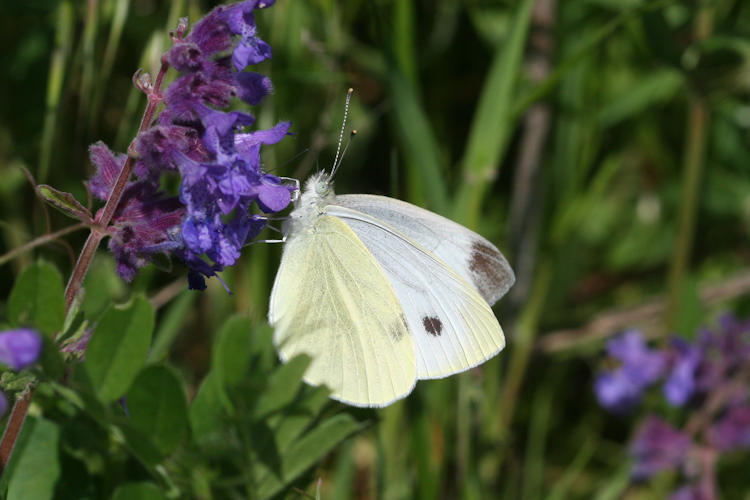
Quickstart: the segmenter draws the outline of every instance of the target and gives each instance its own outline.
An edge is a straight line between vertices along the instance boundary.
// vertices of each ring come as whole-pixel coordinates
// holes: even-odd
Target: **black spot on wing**
[[[424,316],[422,319],[423,327],[427,333],[433,336],[440,336],[442,332],[443,326],[441,321],[439,318],[432,316]]]
[[[491,305],[506,293],[515,280],[514,274],[503,255],[493,246],[477,239],[472,245],[472,251],[469,258],[469,269],[471,273],[473,283],[484,299]]]

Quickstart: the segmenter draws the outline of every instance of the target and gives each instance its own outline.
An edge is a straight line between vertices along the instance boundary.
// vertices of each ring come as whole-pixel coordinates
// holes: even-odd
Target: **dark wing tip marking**
[[[485,300],[491,305],[506,293],[515,281],[515,276],[507,261],[497,248],[480,240],[475,240],[472,245],[472,251],[469,258],[469,266],[475,286]]]
[[[440,336],[442,332],[443,327],[442,323],[440,319],[434,316],[424,316],[422,319],[423,327],[427,333],[433,336]]]

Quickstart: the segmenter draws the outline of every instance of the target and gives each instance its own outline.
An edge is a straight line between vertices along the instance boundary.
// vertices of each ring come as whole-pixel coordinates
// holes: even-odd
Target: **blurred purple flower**
[[[281,211],[290,203],[292,187],[284,185],[281,179],[261,171],[260,150],[262,144],[275,144],[288,134],[290,124],[285,121],[266,131],[244,131],[256,121],[252,115],[239,111],[222,112],[237,97],[254,106],[273,90],[271,82],[265,75],[241,70],[271,57],[271,47],[258,37],[253,10],[273,5],[273,1],[248,0],[230,5],[217,7],[196,24],[186,37],[187,22],[183,19],[164,59],[181,74],[163,93],[165,106],[155,125],[138,136],[133,144],[139,157],[133,168],[138,181],[130,182],[112,220],[110,248],[115,256],[118,273],[127,281],[158,252],[182,259],[190,270],[188,281],[190,289],[205,289],[205,277],[215,276],[226,266],[235,265],[243,246],[265,227],[265,218],[250,213],[253,202],[265,213]],[[126,158],[113,153],[101,142],[91,147],[91,158],[98,171],[90,183],[93,194],[102,200],[108,197]],[[168,172],[178,173],[181,178],[179,197],[169,196],[160,190],[161,175]]]
[[[687,402],[696,390],[696,380],[698,368],[703,359],[703,353],[700,347],[689,343],[679,338],[673,338],[671,342],[672,349],[670,363],[671,365],[669,374],[664,385],[664,394],[667,401],[676,406],[682,406]]]
[[[36,331],[25,328],[7,330],[0,333],[0,362],[15,371],[19,371],[35,362],[40,354],[42,346],[42,338]]]
[[[634,462],[632,474],[636,479],[645,479],[660,471],[677,467],[683,463],[692,440],[685,434],[676,429],[660,418],[655,416],[649,416],[641,425],[630,445],[630,454]]]
[[[663,374],[665,366],[665,358],[663,354],[655,350],[649,349],[640,332],[632,330],[609,341],[607,350],[609,355],[620,362],[620,366],[614,370],[601,373],[595,381],[595,392],[600,404],[611,411],[623,412],[638,402],[644,389],[657,380]]]
[[[744,404],[732,408],[709,429],[708,435],[708,439],[711,444],[722,451],[726,451],[744,448],[750,448],[750,405]]]
[[[697,485],[687,485],[683,486],[674,492],[669,498],[669,500],[709,500],[709,497],[705,496]]]
[[[7,397],[3,394],[5,393],[0,392],[0,416],[4,415],[7,410],[8,404]]]

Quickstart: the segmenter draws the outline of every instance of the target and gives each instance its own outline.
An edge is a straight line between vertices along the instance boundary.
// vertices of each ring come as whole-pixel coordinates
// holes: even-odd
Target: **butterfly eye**
[[[324,182],[317,182],[315,188],[316,194],[323,196],[327,194],[329,190],[329,187],[328,183]]]

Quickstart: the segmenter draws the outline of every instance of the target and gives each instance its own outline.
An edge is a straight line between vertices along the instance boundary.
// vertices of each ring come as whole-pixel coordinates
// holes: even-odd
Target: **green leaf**
[[[266,468],[258,477],[258,498],[268,498],[276,494],[324,457],[327,453],[348,436],[361,429],[363,425],[347,414],[339,414],[324,421],[301,438],[281,456],[281,474],[277,476]]]
[[[132,453],[145,467],[153,472],[158,465],[162,462],[164,456],[155,446],[149,436],[143,434],[130,423],[130,421],[124,420],[117,426],[122,433],[125,442]]]
[[[119,487],[114,493],[111,498],[111,500],[167,500],[167,498],[158,487],[157,485],[147,482],[140,482],[138,483],[128,483]]]
[[[489,184],[497,176],[498,165],[506,150],[513,127],[516,85],[521,71],[522,56],[526,47],[526,40],[534,2],[530,0],[523,0],[518,6],[511,23],[512,27],[505,42],[496,48],[496,54],[483,85],[482,91],[472,123],[466,148],[461,163],[463,182],[457,196],[454,210],[459,221],[473,228],[477,225],[482,201]]]
[[[165,359],[175,339],[182,329],[182,326],[189,315],[195,301],[199,295],[190,290],[186,290],[169,305],[166,311],[161,317],[160,321],[154,336],[153,344],[148,356],[148,362],[154,362]]]
[[[43,261],[39,261],[23,270],[15,282],[8,301],[8,313],[10,322],[17,326],[31,326],[37,328],[42,332],[50,337],[62,328],[65,316],[65,309],[63,285],[62,277],[53,265]]]
[[[212,371],[215,371],[223,385],[232,386],[244,379],[247,371],[251,352],[250,348],[252,331],[250,319],[239,316],[234,316],[226,321],[219,332],[212,353]]]
[[[641,113],[653,111],[653,106],[672,99],[678,91],[684,87],[684,78],[680,72],[670,69],[660,69],[644,75],[626,89],[620,94],[613,96],[610,102],[604,106],[598,114],[597,118],[603,127],[608,127]]]
[[[92,221],[92,216],[89,210],[76,200],[74,196],[70,193],[60,191],[46,184],[41,184],[37,186],[37,190],[40,196],[51,205],[63,213],[73,218],[84,222],[88,222]]]
[[[84,366],[97,397],[106,404],[114,401],[124,394],[142,367],[150,345],[154,322],[154,312],[149,302],[144,297],[135,297],[130,303],[123,307],[112,306],[105,311],[96,328],[87,349]]]
[[[329,390],[323,386],[316,387],[306,387],[300,401],[296,402],[294,406],[281,414],[278,423],[274,422],[272,425],[277,441],[278,447],[283,450],[287,449],[299,436],[320,412],[325,405],[329,400]]]
[[[26,425],[33,425],[29,439],[17,463],[9,480],[7,500],[44,500],[53,498],[55,485],[60,475],[60,466],[58,456],[59,429],[55,423],[42,419],[33,419],[29,418]]]
[[[157,449],[166,455],[172,453],[180,443],[188,427],[187,410],[187,402],[182,384],[175,372],[167,367],[157,365],[147,367],[141,371],[133,383],[127,395],[127,406],[133,426],[152,441]]]
[[[255,409],[255,415],[256,419],[261,419],[291,403],[297,394],[301,381],[303,375],[311,360],[309,356],[302,354],[296,356],[280,367],[270,376],[268,385],[258,399]]]
[[[448,205],[446,190],[443,180],[443,163],[439,155],[440,148],[424,109],[414,88],[397,68],[391,68],[388,74],[388,79],[390,94],[393,99],[393,110],[398,132],[410,166],[417,170],[417,174],[424,184],[424,190],[429,193],[429,197],[432,204],[429,208],[438,213],[446,213]]]
[[[49,337],[43,337],[43,344],[39,359],[39,361],[47,377],[53,380],[57,380],[63,377],[65,370],[65,365],[58,345]]]
[[[190,427],[196,440],[200,442],[216,432],[221,426],[224,405],[222,400],[227,396],[222,393],[221,385],[218,380],[218,375],[212,370],[204,379],[199,388],[189,408],[189,417]]]
[[[123,280],[117,275],[114,260],[108,255],[101,253],[95,256],[83,284],[85,292],[80,305],[81,309],[90,321],[97,321],[109,305],[113,303],[118,303],[127,299],[127,288]]]

